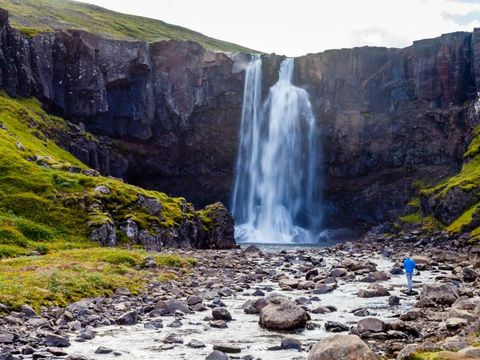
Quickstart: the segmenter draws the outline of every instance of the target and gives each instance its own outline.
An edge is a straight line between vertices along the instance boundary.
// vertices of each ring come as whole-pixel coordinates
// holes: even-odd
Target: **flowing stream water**
[[[316,122],[307,92],[292,84],[294,69],[294,59],[286,58],[280,66],[278,82],[270,88],[267,98],[262,102],[262,62],[260,57],[254,57],[246,70],[246,76],[235,184],[232,203],[232,211],[236,221],[235,235],[238,242],[271,243],[287,244],[292,243],[310,243],[315,242],[321,220],[321,211],[320,182],[317,176],[318,151]]]

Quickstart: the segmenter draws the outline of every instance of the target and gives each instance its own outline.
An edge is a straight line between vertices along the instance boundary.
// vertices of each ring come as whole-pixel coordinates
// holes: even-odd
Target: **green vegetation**
[[[215,39],[194,31],[157,20],[115,12],[93,5],[67,0],[23,0],[19,1],[9,0],[0,0],[0,7],[10,12],[10,23],[28,36],[32,36],[39,32],[61,29],[79,29],[88,31],[101,36],[118,39],[155,41],[171,39],[178,40],[191,40],[197,42],[210,49],[234,52],[256,52],[250,49],[231,43]]]
[[[408,214],[399,218],[403,222],[407,224],[416,224],[421,223],[422,219],[420,212],[416,212],[414,213]]]
[[[171,198],[160,192],[148,191],[111,178],[92,176],[82,173],[87,167],[55,143],[56,138],[69,131],[69,126],[63,119],[47,115],[35,99],[13,99],[0,92],[0,302],[16,309],[25,302],[37,309],[45,304],[62,306],[82,298],[108,295],[120,287],[127,287],[133,292],[138,292],[152,276],[158,281],[169,281],[176,276],[167,270],[153,273],[137,268],[148,253],[141,249],[101,248],[99,244],[90,240],[92,228],[107,223],[116,226],[120,244],[127,244],[130,239],[117,227],[124,221],[132,218],[142,228],[177,226],[183,217],[192,218],[197,215],[192,206],[182,198]],[[172,268],[184,268],[192,264],[191,260],[172,255],[153,255],[159,267]],[[154,216],[139,205],[139,196],[157,200],[161,206],[160,214]],[[107,187],[107,192],[98,191],[99,186]],[[84,133],[85,137],[95,141],[94,136]]]
[[[34,256],[0,260],[0,302],[5,304],[14,309],[18,308],[23,304],[29,304],[37,310],[42,306],[64,306],[71,302],[77,301],[87,297],[107,296],[112,294],[117,288],[127,288],[133,293],[138,293],[146,283],[153,277],[160,281],[168,281],[175,277],[167,271],[161,271],[153,273],[146,270],[138,270],[134,268],[140,266],[147,253],[142,250],[128,250],[108,248],[95,248],[79,250],[65,250],[43,256]],[[191,264],[191,260],[172,255],[157,255],[153,256],[159,268],[186,268]]]

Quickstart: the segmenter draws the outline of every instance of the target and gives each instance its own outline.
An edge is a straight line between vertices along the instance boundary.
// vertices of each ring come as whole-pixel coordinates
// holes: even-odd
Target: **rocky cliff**
[[[228,203],[233,177],[243,91],[244,69],[249,60],[249,54],[229,54],[207,50],[194,42],[166,41],[155,43],[109,40],[81,31],[61,31],[28,37],[9,26],[7,13],[2,11],[0,19],[0,84],[12,96],[36,96],[51,113],[58,114],[100,136],[101,144],[68,143],[68,138],[64,145],[81,160],[105,174],[121,177],[132,183],[186,197],[199,206],[219,200]],[[477,31],[473,33],[455,33],[416,42],[406,49],[364,48],[333,50],[296,58],[295,82],[308,90],[321,129],[325,194],[325,226],[381,223],[408,201],[419,183],[427,180],[433,182],[458,171],[475,121],[471,110],[480,82],[480,45]],[[264,90],[275,81],[281,56],[264,55]]]

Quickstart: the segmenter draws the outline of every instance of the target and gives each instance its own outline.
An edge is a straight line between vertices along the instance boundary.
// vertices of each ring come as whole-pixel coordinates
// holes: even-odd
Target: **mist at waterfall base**
[[[280,66],[278,82],[270,88],[266,99],[262,100],[262,60],[258,57],[254,57],[246,70],[246,75],[235,183],[232,201],[232,211],[236,222],[235,236],[238,243],[305,244],[317,242],[322,217],[321,204],[321,184],[317,169],[320,154],[315,117],[306,91],[292,84],[294,65],[294,59],[285,59]]]

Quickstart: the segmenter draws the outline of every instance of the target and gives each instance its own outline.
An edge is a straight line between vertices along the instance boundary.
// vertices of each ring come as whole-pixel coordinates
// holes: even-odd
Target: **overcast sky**
[[[439,36],[440,34],[457,31],[471,31],[475,27],[480,27],[480,0],[235,0],[87,0],[85,1],[117,11],[159,19],[174,24],[186,27],[212,37],[232,42],[262,51],[294,56],[336,48],[370,45],[375,46],[404,47],[411,44],[413,40]]]

